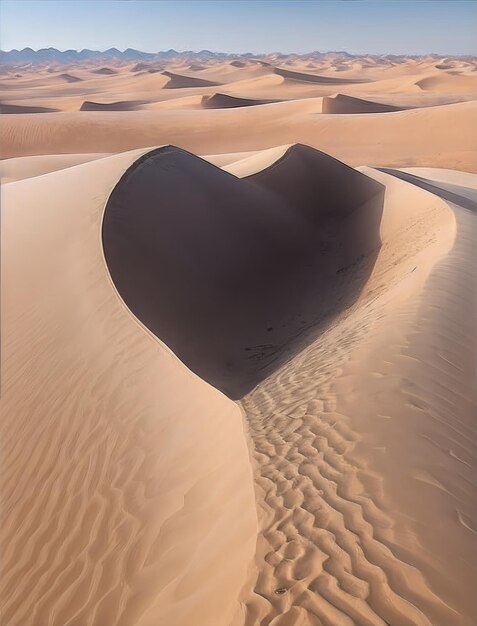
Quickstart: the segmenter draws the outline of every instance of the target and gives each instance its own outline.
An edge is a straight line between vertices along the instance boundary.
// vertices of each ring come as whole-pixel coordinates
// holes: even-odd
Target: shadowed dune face
[[[94,70],[93,69],[93,73],[101,75],[112,75],[117,74],[117,71],[111,68],[105,67]]]
[[[442,198],[447,201],[458,205],[465,209],[477,212],[477,201],[472,198],[469,198],[462,195],[461,190],[458,186],[452,184],[445,186],[433,183],[428,180],[410,173],[390,168],[376,168],[380,171],[394,176],[400,179],[413,184]]]
[[[83,79],[82,79],[78,77],[67,73],[63,73],[58,76],[67,82],[70,83],[82,82]]]
[[[4,103],[0,103],[0,114],[20,114],[43,113],[49,113],[58,112],[60,109],[53,108],[36,106],[20,105],[8,104]]]
[[[80,111],[130,111],[137,110],[146,101],[122,101],[110,103],[101,103],[90,101],[84,101],[80,108]]]
[[[205,108],[219,109],[224,108],[233,108],[251,106],[255,106],[263,104],[269,104],[279,102],[281,100],[273,99],[256,99],[236,97],[227,94],[217,93],[210,96],[203,96],[202,101],[202,106]]]
[[[316,75],[284,69],[277,67],[273,69],[274,73],[287,79],[321,84],[357,84],[361,83],[372,82],[367,79],[353,79],[339,78]]]
[[[382,103],[370,101],[341,94],[335,96],[323,97],[322,112],[330,114],[349,114],[372,113],[380,113],[401,111],[404,108]]]
[[[102,233],[105,256],[114,284],[130,310],[157,336],[163,340],[189,368],[234,399],[243,395],[306,343],[311,331],[318,332],[316,324],[354,301],[368,275],[380,244],[379,227],[383,202],[383,186],[323,153],[304,146],[293,146],[273,167],[242,180],[176,147],[159,148],[138,160],[123,176],[111,194],[105,210]]]
[[[163,88],[166,89],[172,89],[214,86],[218,86],[220,83],[200,78],[186,76],[174,73],[167,71],[162,72],[162,74],[170,78],[170,79]]]

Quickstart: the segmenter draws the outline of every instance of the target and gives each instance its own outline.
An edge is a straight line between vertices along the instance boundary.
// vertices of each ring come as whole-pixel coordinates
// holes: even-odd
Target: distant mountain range
[[[127,62],[142,61],[166,61],[173,58],[183,58],[199,60],[237,58],[264,58],[273,57],[278,59],[294,57],[299,58],[325,58],[331,55],[349,58],[360,56],[379,57],[394,60],[414,56],[412,55],[352,55],[344,51],[322,52],[316,51],[301,55],[297,54],[286,55],[278,53],[257,55],[250,53],[232,54],[202,50],[197,52],[191,51],[180,52],[173,49],[151,53],[129,48],[123,51],[113,48],[103,51],[84,49],[80,51],[71,49],[72,50],[61,51],[53,47],[36,50],[27,47],[21,50],[0,51],[0,63],[12,65],[35,64],[48,64],[57,63],[61,64],[76,63],[91,59],[99,61]],[[444,55],[430,54],[427,57],[443,58]]]
[[[203,59],[237,57],[254,57],[255,55],[248,53],[240,55],[234,55],[203,50],[196,52],[191,51],[179,52],[173,49],[152,53],[145,52],[129,48],[123,51],[113,48],[103,51],[84,49],[80,51],[72,50],[61,51],[55,48],[42,48],[36,51],[31,48],[25,48],[21,50],[0,51],[0,63],[42,63],[51,62],[72,63],[92,59],[104,60],[139,61],[148,61],[165,60],[182,57]]]

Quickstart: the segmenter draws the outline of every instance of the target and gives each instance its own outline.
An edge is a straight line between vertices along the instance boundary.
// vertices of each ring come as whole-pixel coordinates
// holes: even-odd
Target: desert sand
[[[1,481],[2,510],[0,599],[2,620],[9,626],[470,626],[477,624],[477,439],[476,300],[477,172],[477,62],[472,58],[270,55],[255,59],[171,59],[166,62],[91,62],[2,68],[0,146],[2,220]]]

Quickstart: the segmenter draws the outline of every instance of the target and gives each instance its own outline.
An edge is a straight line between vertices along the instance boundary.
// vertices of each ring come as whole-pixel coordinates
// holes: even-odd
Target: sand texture
[[[2,236],[0,453],[1,541],[0,616],[5,626],[475,626],[477,622],[476,572],[477,568],[477,275],[477,64],[474,58],[354,56],[330,53],[304,56],[275,54],[257,58],[172,57],[164,62],[110,59],[2,69],[0,113]]]

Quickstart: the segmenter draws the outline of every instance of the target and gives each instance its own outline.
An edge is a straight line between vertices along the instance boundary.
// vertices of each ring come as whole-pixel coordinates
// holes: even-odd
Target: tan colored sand
[[[391,114],[326,116],[318,114],[321,110],[321,98],[230,109],[194,111],[181,110],[171,111],[91,112],[7,116],[0,129],[3,158],[47,153],[116,152],[138,147],[171,143],[200,154],[256,150],[294,142],[306,143],[355,165],[365,162],[370,164],[396,167],[411,166],[435,166],[472,171],[476,170],[477,135],[471,131],[477,110],[477,101],[402,111]]]
[[[122,172],[139,156],[138,152],[104,159],[5,186],[2,191],[2,436],[2,560],[1,593],[2,619],[8,625],[123,624],[158,624],[228,623],[238,608],[237,598],[254,551],[256,523],[252,478],[240,411],[236,405],[188,371],[164,345],[146,331],[121,302],[110,279],[102,253],[100,233],[102,214],[108,194]]]
[[[257,548],[257,571],[243,600],[246,607],[246,624],[461,624],[470,626],[476,621],[477,609],[473,592],[477,522],[476,496],[474,483],[476,443],[473,425],[477,403],[475,380],[475,275],[472,262],[476,231],[476,215],[402,182],[367,168],[363,171],[387,185],[386,200],[381,229],[383,245],[371,276],[358,303],[326,330],[312,345],[243,399],[255,460],[261,527]]]
[[[476,626],[477,606],[474,589],[477,559],[476,458],[476,317],[477,77],[475,60],[455,58],[349,57],[333,52],[316,59],[273,54],[264,59],[80,65],[1,73],[1,105],[59,109],[58,113],[8,114],[0,125],[2,196],[1,494],[2,498],[0,603],[7,626],[342,626]],[[161,196],[161,211],[213,209],[215,218],[196,235],[212,249],[221,244],[220,217],[241,204],[227,201],[227,190],[250,186],[249,214],[263,192],[302,210],[336,211],[336,201],[350,187],[342,163],[320,191],[327,160],[293,147],[298,141],[344,161],[386,187],[379,229],[382,244],[339,266],[331,219],[316,235],[324,256],[309,289],[319,308],[313,316],[288,288],[268,316],[276,318],[287,305],[294,309],[294,335],[286,363],[274,357],[283,349],[268,330],[253,354],[253,372],[268,367],[266,379],[235,403],[194,374],[134,316],[112,283],[103,254],[101,220],[108,197],[127,168],[151,149],[169,142],[200,155],[223,173],[187,158],[187,177],[178,165],[171,176],[182,195]],[[228,280],[206,301],[207,275],[189,289],[215,312],[224,293],[232,302],[243,266],[238,254],[236,285]],[[176,239],[180,254],[169,258],[173,269],[197,249],[193,235]],[[85,101],[137,109],[116,111],[79,111]],[[239,248],[227,244],[226,254],[213,261],[214,277]],[[346,114],[322,106],[339,92],[345,98]],[[243,212],[237,213],[245,257],[248,239]],[[355,218],[365,217],[370,206],[347,203]],[[152,207],[160,177],[151,172]],[[352,112],[356,100],[365,100],[368,112]],[[142,186],[131,195],[130,210],[138,206]],[[240,328],[246,338],[250,318],[244,314]],[[376,103],[409,110],[383,112]],[[356,234],[343,241],[356,251]],[[225,342],[241,345],[236,333]]]

